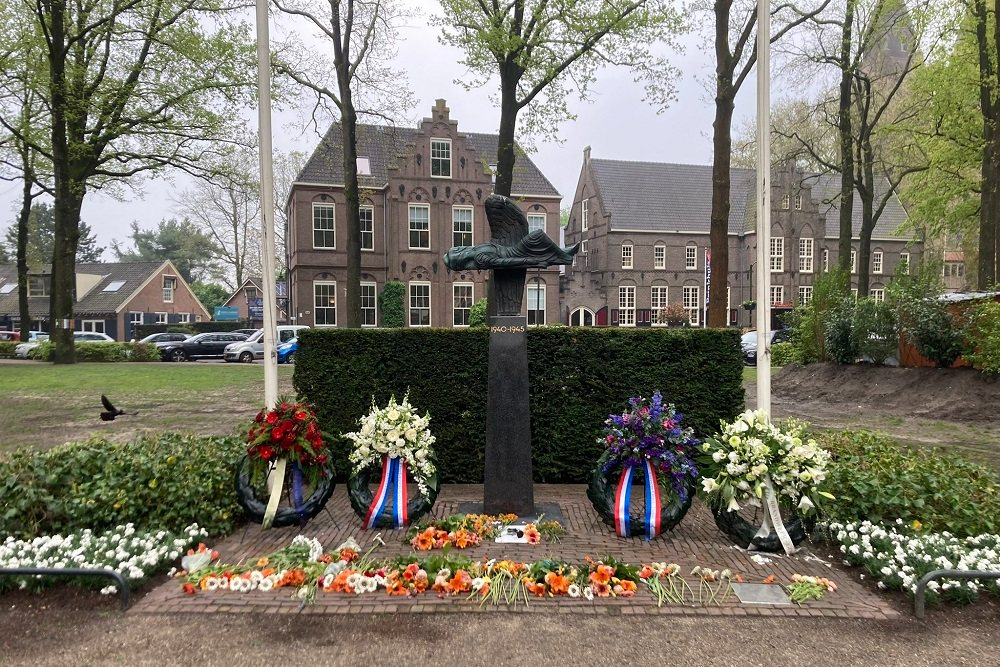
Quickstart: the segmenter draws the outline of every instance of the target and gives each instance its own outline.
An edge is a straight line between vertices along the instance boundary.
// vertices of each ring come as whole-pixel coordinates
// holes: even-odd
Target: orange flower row
[[[425,551],[437,548],[443,548],[447,543],[458,549],[464,549],[481,543],[481,537],[475,532],[461,528],[450,533],[431,526],[417,534],[411,541],[411,546],[418,551]]]

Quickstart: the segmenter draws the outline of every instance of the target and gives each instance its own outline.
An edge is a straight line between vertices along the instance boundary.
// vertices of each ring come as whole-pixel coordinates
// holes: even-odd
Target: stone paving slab
[[[635,597],[602,599],[591,602],[565,597],[531,599],[528,605],[495,607],[462,597],[440,598],[430,592],[408,599],[376,593],[355,596],[319,592],[314,604],[302,607],[286,588],[266,592],[235,593],[227,591],[201,592],[193,596],[184,595],[177,580],[166,580],[135,604],[129,613],[305,613],[309,614],[476,613],[571,613],[621,615],[782,616],[888,619],[899,615],[889,602],[868,590],[835,563],[827,562],[806,544],[793,556],[762,554],[772,561],[761,566],[751,560],[752,553],[733,544],[718,530],[707,507],[697,499],[679,527],[647,542],[644,538],[620,538],[599,517],[587,499],[585,485],[535,485],[535,502],[555,502],[561,506],[567,533],[560,542],[537,545],[486,543],[458,552],[474,560],[495,557],[531,562],[548,556],[581,563],[586,555],[596,559],[609,555],[633,564],[664,561],[679,564],[685,575],[696,565],[740,573],[746,582],[757,582],[772,573],[779,582],[787,583],[793,574],[830,577],[839,589],[804,606],[741,604],[732,592],[722,606],[657,605],[643,585]],[[295,527],[264,531],[253,525],[211,546],[220,552],[222,562],[234,564],[270,553],[287,545],[299,533],[316,538],[329,550],[352,536],[366,549],[374,533],[362,530],[359,518],[352,512],[344,485],[339,485],[324,512],[301,530]],[[482,485],[450,485],[443,487],[433,511],[435,518],[453,514],[459,503],[482,499]],[[412,553],[402,530],[380,531],[386,545],[378,549],[376,556],[387,557]],[[686,577],[693,590],[698,591],[697,577]]]

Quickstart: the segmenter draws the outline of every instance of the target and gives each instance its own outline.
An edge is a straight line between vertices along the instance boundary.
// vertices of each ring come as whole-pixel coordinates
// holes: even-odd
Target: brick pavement
[[[718,530],[708,510],[698,499],[677,528],[648,542],[641,538],[618,538],[593,510],[583,485],[535,485],[535,502],[556,502],[562,509],[567,533],[560,542],[531,545],[486,543],[460,552],[474,559],[489,557],[509,558],[528,562],[551,556],[579,563],[588,555],[596,559],[609,554],[630,563],[661,561],[679,564],[686,575],[695,565],[731,570],[752,584],[773,573],[779,582],[788,582],[795,573],[833,578],[839,589],[804,606],[744,605],[732,593],[722,606],[657,605],[643,585],[632,599],[602,599],[591,602],[567,597],[532,599],[528,606],[494,607],[460,597],[440,599],[430,592],[413,598],[390,597],[382,592],[355,596],[318,592],[315,603],[302,608],[287,589],[245,593],[221,591],[184,595],[178,582],[170,579],[152,590],[132,607],[130,613],[196,612],[219,613],[277,613],[336,614],[473,612],[478,613],[565,613],[631,615],[785,616],[887,619],[899,616],[890,603],[861,585],[836,563],[827,563],[805,543],[794,556],[763,554],[772,561],[761,566],[750,560],[752,554],[734,545]],[[325,511],[300,531],[297,527],[263,531],[256,526],[241,530],[212,546],[220,552],[222,562],[235,563],[265,555],[287,545],[298,532],[317,539],[330,550],[352,535],[365,548],[373,535],[361,529],[359,520],[351,511],[344,485],[339,485]],[[450,485],[443,488],[432,513],[439,518],[451,514],[460,502],[482,500],[482,485]],[[389,557],[412,552],[403,541],[404,531],[381,531],[386,544],[375,555]],[[689,584],[697,591],[697,578],[687,577]]]

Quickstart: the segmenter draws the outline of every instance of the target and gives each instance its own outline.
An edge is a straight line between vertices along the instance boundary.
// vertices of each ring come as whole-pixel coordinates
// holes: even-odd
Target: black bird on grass
[[[118,416],[126,416],[139,414],[137,412],[127,413],[124,411],[116,408],[105,395],[101,395],[101,402],[106,411],[100,412],[100,417],[102,421],[113,421]]]

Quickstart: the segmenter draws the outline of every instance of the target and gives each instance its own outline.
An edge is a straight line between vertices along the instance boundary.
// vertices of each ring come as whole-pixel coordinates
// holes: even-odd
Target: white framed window
[[[466,327],[470,325],[470,319],[471,309],[474,302],[474,283],[455,283],[453,286],[453,326],[458,327]]]
[[[451,167],[451,151],[452,145],[450,139],[431,139],[430,145],[431,151],[431,176],[441,178],[451,178],[452,174]]]
[[[81,331],[88,332],[105,333],[105,320],[81,320]]]
[[[581,231],[588,231],[588,217],[589,213],[588,204],[589,203],[587,199],[581,200]]]
[[[770,240],[770,245],[769,268],[771,273],[778,273],[783,272],[784,268],[783,258],[784,244],[784,237],[772,237]]]
[[[806,305],[810,303],[812,299],[813,291],[813,286],[799,286],[798,291],[798,303],[801,305]]]
[[[825,273],[829,271],[829,251],[826,247],[822,251],[822,269]]]
[[[662,270],[666,268],[665,263],[665,245],[661,244],[654,245],[654,269],[658,270]]]
[[[453,246],[473,246],[473,207],[455,206],[452,208],[453,230]]]
[[[527,214],[528,232],[530,233],[536,230],[540,230],[545,232],[545,214]]]
[[[622,269],[633,269],[633,245],[629,244],[623,244],[621,248],[622,258]]]
[[[690,325],[698,325],[700,320],[700,288],[697,286],[683,286],[682,299],[683,307],[688,311],[689,321]]]
[[[360,282],[361,327],[373,327],[377,326],[377,284],[374,282]]]
[[[813,273],[813,261],[814,239],[810,238],[799,238],[799,271],[805,273]]]
[[[964,276],[964,262],[954,261],[949,261],[943,263],[943,277],[960,277]]]
[[[772,306],[776,304],[784,302],[784,286],[780,285],[771,285],[770,288],[770,303]]]
[[[542,284],[535,283],[527,285],[527,323],[530,325],[545,325],[546,290],[546,285]]]
[[[312,203],[313,234],[313,249],[336,249],[335,215],[335,207],[331,204]]]
[[[796,194],[794,200],[794,206],[795,210],[802,210],[803,203],[803,199],[801,194]]]
[[[870,296],[873,301],[879,303],[884,302],[885,298],[885,290],[880,288],[881,289],[870,289]]]
[[[872,251],[872,268],[873,274],[883,274],[883,252],[879,250]]]
[[[164,312],[155,312],[155,324],[168,324],[168,313]]]
[[[360,234],[360,243],[362,251],[374,251],[374,207],[370,206],[359,207]]]
[[[429,215],[430,207],[427,205],[422,205],[410,204],[408,208],[409,230],[409,249],[430,249],[429,220]]]
[[[651,286],[651,302],[650,321],[652,326],[665,326],[667,323],[665,318],[661,318],[661,311],[667,307],[668,286]]]
[[[781,208],[785,210],[789,209],[790,200],[790,196],[787,194],[783,194],[781,200]]]
[[[139,325],[143,324],[143,312],[133,311],[129,311],[130,323],[132,325]]]
[[[497,164],[489,164],[489,168],[491,176],[491,185],[495,185],[496,180]]]
[[[594,326],[595,322],[594,311],[584,307],[578,307],[572,311],[570,318],[570,326]]]
[[[618,314],[619,326],[635,326],[635,286],[624,286],[619,286],[619,312]]]
[[[174,276],[163,276],[162,283],[162,294],[164,303],[173,303],[174,299],[174,296],[177,284],[177,278]]]
[[[851,256],[851,273],[856,275],[857,271],[857,251],[852,248],[850,258]]]
[[[314,322],[317,327],[322,327],[327,326],[331,327],[337,325],[337,283],[334,281],[315,281],[313,284],[314,296]]]
[[[50,276],[28,276],[28,297],[46,297],[50,295],[51,281]]]
[[[190,313],[178,313],[178,322],[184,324],[190,323]]]
[[[685,249],[685,270],[697,270],[697,258],[698,254],[696,245],[692,244],[688,244]]]
[[[901,252],[899,262],[899,270],[898,270],[901,275],[909,275],[910,252]]]
[[[580,250],[580,254],[583,255],[587,255],[588,253],[588,240],[584,238],[581,242]]]
[[[431,286],[430,282],[414,281],[409,282],[409,326],[414,327],[426,327],[430,326],[431,320]]]

